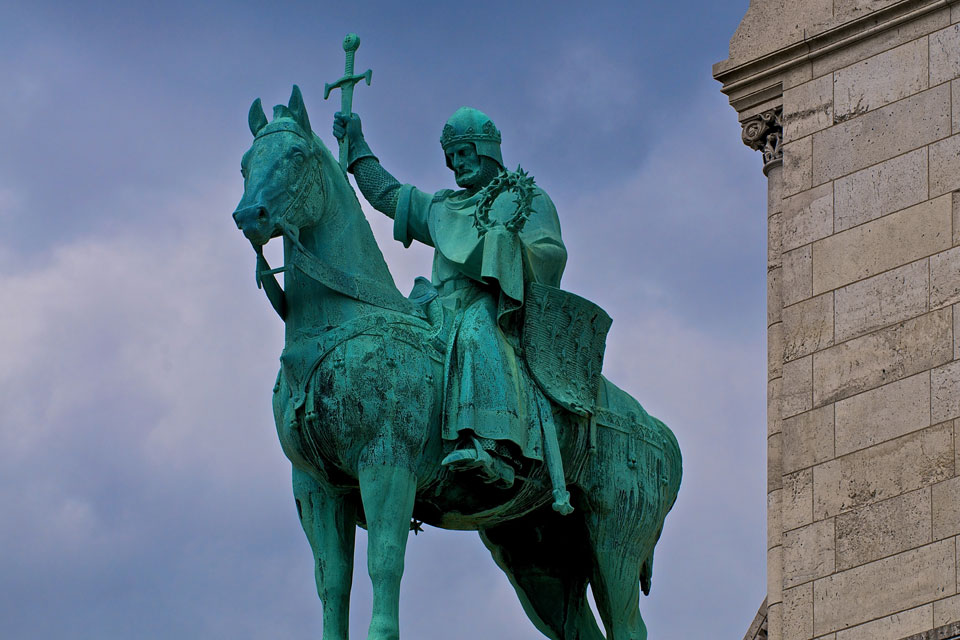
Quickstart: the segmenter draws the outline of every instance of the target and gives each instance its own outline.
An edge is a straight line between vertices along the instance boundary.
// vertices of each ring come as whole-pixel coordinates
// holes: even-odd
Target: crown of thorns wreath
[[[481,237],[498,224],[497,220],[491,219],[490,212],[494,203],[501,194],[508,191],[515,193],[514,203],[516,207],[516,211],[512,217],[502,224],[512,233],[520,233],[533,211],[532,202],[534,198],[541,195],[535,191],[535,179],[518,166],[515,172],[503,170],[485,187],[480,191],[478,203],[474,211],[474,225]]]

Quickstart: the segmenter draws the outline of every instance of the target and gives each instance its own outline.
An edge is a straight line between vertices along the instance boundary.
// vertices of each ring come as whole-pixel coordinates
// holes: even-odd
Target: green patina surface
[[[523,169],[506,172],[500,150],[501,134],[489,117],[474,108],[460,108],[442,128],[441,146],[459,189],[427,193],[395,179],[372,153],[352,108],[352,86],[371,75],[352,73],[359,39],[352,33],[345,39],[346,74],[326,89],[341,88],[343,99],[333,127],[341,146],[338,160],[313,132],[299,89],[268,120],[257,99],[248,113],[254,143],[243,158],[244,193],[233,217],[256,251],[256,280],[285,324],[286,340],[274,395],[276,426],[285,455],[291,460],[297,511],[314,554],[318,592],[324,607],[324,640],[346,640],[356,526],[368,528],[368,568],[375,595],[368,639],[382,640],[399,638],[399,592],[408,533],[424,522],[440,527],[476,530],[509,578],[533,624],[548,637],[561,640],[605,638],[587,603],[587,585],[592,589],[608,638],[647,638],[637,600],[651,585],[654,548],[680,485],[681,453],[672,432],[601,374],[604,340],[611,321],[599,306],[559,288],[566,258],[556,207]],[[397,290],[346,175],[349,170],[373,207],[394,219],[394,237],[405,245],[418,241],[435,248],[432,278],[419,278],[408,298]],[[283,238],[285,265],[271,270],[261,250],[271,238]]]

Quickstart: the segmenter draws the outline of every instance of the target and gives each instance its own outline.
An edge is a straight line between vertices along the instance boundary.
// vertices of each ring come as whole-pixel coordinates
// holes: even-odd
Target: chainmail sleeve
[[[395,215],[398,199],[400,184],[389,172],[384,169],[375,157],[367,156],[359,159],[350,167],[359,188],[366,199],[375,209],[383,213],[392,219]]]

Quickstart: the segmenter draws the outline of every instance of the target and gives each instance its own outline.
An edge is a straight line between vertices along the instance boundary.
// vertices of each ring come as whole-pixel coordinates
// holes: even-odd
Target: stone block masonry
[[[779,0],[754,0],[731,42],[730,58],[713,69],[739,115],[744,143],[763,153],[762,168],[768,179],[767,221],[768,227],[768,413],[766,426],[754,430],[768,441],[767,598],[750,630],[766,628],[769,640],[945,640],[960,637],[960,243],[960,0],[819,0],[799,14]],[[744,611],[745,628],[754,612]]]

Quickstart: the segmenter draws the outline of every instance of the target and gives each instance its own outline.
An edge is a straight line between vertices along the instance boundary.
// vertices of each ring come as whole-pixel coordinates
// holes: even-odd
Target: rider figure
[[[430,194],[398,181],[381,166],[365,141],[358,115],[335,114],[333,132],[338,139],[348,137],[348,166],[365,198],[376,209],[394,220],[394,237],[408,247],[414,239],[435,248],[432,281],[443,304],[455,312],[453,345],[444,405],[443,438],[458,441],[457,448],[442,461],[451,470],[477,469],[485,480],[502,487],[512,486],[519,455],[530,460],[543,461],[542,421],[553,419],[549,401],[521,372],[516,350],[525,283],[532,281],[558,287],[566,260],[556,209],[546,193],[535,186],[531,214],[519,233],[500,224],[478,234],[475,214],[482,190],[503,170],[500,133],[488,116],[474,108],[462,107],[446,122],[440,139],[447,165],[453,172],[460,191],[443,190]],[[509,193],[498,201],[513,202]]]

